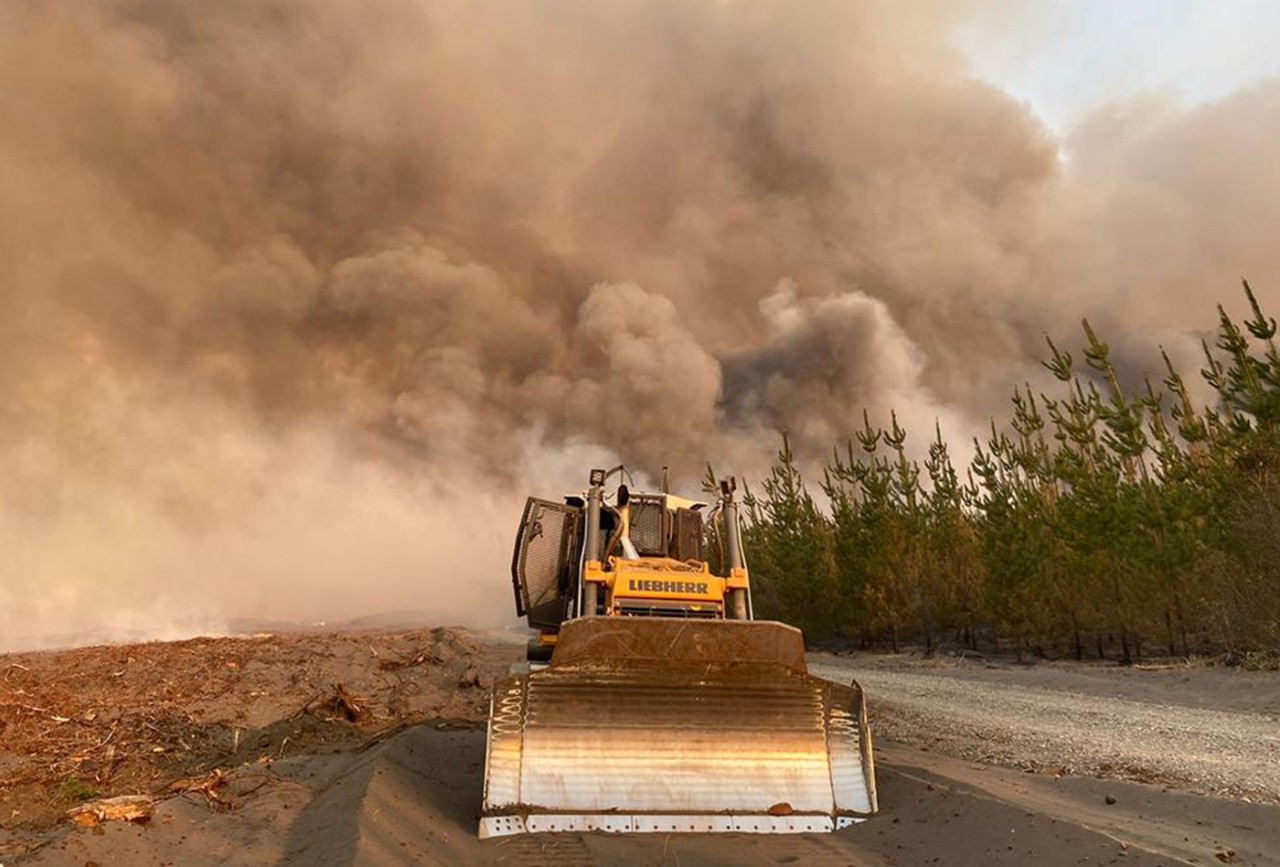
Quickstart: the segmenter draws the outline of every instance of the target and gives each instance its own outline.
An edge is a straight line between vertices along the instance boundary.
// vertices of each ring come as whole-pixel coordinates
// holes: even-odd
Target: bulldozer
[[[538,634],[528,642],[527,660],[494,684],[488,723],[480,838],[539,832],[709,832],[796,833],[837,831],[877,812],[873,757],[864,696],[857,683],[839,684],[808,674],[801,630],[778,622],[755,620],[734,479],[720,481],[714,505],[671,495],[665,469],[660,493],[633,493],[627,468],[591,469],[587,491],[555,500],[528,498],[516,538],[511,570],[517,611]],[[605,489],[616,475],[620,482],[612,493]]]

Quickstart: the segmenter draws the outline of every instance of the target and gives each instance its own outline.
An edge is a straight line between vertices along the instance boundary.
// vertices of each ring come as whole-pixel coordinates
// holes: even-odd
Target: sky
[[[1280,3],[1273,0],[1044,0],[1023,6],[996,0],[960,28],[958,38],[977,75],[997,85],[1027,105],[1055,134],[1064,135],[1093,109],[1150,95],[1171,98],[1185,106],[1213,101],[1262,78],[1280,75]]]
[[[507,624],[511,535],[525,497],[578,489],[587,469],[625,461],[638,472],[670,465],[676,489],[694,493],[707,464],[750,480],[767,473],[784,429],[810,474],[853,431],[897,417],[920,457],[937,423],[957,459],[1006,412],[1012,387],[1057,388],[1041,365],[1047,335],[1075,349],[1087,314],[1128,380],[1160,368],[1159,346],[1193,379],[1217,303],[1241,313],[1240,275],[1276,310],[1280,279],[1273,218],[1280,207],[1280,84],[1271,46],[1280,41],[1280,1],[828,0],[619,0],[573,4],[519,0],[100,0],[82,5],[0,1],[0,463],[0,647],[178,634],[238,620],[332,621],[384,611],[428,611],[434,623]]]

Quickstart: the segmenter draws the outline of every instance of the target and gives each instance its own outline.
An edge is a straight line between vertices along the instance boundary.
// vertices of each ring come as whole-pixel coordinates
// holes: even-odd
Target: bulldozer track
[[[525,835],[509,838],[510,842],[504,845],[510,853],[498,859],[498,863],[511,865],[515,867],[597,867],[598,863],[581,834],[542,834],[538,835]]]
[[[805,867],[856,867],[855,862],[847,851],[843,851],[839,845],[828,840],[805,837],[796,838],[794,848],[788,846],[789,851],[784,854],[767,857],[766,860],[776,864],[793,864]]]

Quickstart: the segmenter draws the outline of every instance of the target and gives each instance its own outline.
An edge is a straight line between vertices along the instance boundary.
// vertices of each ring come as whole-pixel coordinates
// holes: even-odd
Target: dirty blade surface
[[[673,649],[687,639],[697,646],[698,659],[655,660],[643,654],[598,660],[571,652],[546,670],[505,679],[496,686],[487,760],[483,836],[543,830],[811,832],[833,830],[875,810],[869,771],[862,758],[861,694],[856,688],[837,685],[759,655],[746,661],[714,661],[716,640],[739,653],[745,636],[760,635],[764,645],[777,644],[777,630],[716,630],[719,623],[678,630],[681,638],[672,646],[665,623],[641,619],[630,624]],[[597,632],[590,643],[602,646]],[[781,658],[793,659],[790,647]],[[637,646],[657,646],[643,639]]]

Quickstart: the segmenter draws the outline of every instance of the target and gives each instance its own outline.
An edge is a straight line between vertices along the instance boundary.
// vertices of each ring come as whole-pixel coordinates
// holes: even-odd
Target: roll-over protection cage
[[[531,628],[553,631],[566,619],[575,616],[588,510],[577,504],[581,500],[565,503],[530,497],[526,503],[513,553],[511,572],[517,612],[526,618]],[[667,509],[668,502],[665,494],[634,494],[629,496],[629,536],[637,552],[645,557],[668,557],[682,561],[702,561],[704,557],[704,529],[702,513],[688,508]]]

